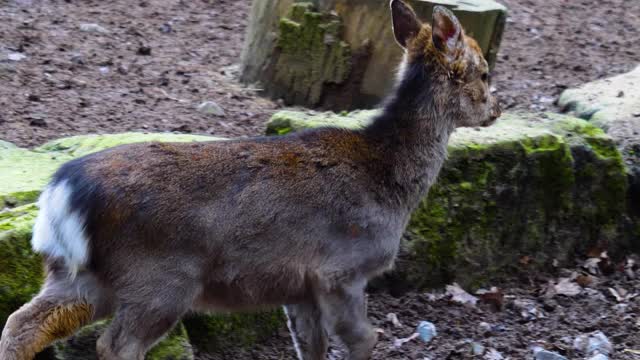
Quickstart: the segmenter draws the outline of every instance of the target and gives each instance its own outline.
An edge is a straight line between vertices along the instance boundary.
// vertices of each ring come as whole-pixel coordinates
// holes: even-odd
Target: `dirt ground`
[[[34,146],[55,138],[78,134],[132,131],[171,131],[234,137],[262,134],[265,120],[279,107],[276,102],[258,97],[256,90],[239,86],[235,78],[251,0],[151,0],[73,1],[5,0],[0,8],[0,138],[24,146]],[[537,275],[500,285],[505,296],[503,308],[497,311],[483,302],[473,308],[425,293],[411,293],[397,299],[382,293],[370,294],[369,309],[374,325],[383,331],[374,359],[471,359],[471,340],[512,359],[530,359],[533,344],[565,354],[572,360],[585,355],[573,350],[573,339],[580,334],[601,330],[615,346],[614,359],[640,359],[624,349],[640,350],[639,298],[616,300],[608,288],[621,288],[633,293],[640,293],[640,280],[622,272],[598,276],[599,282],[586,287],[576,296],[544,296],[548,280],[570,275],[568,270],[545,275]],[[492,83],[506,109],[554,110],[553,102],[563,89],[596,79],[628,71],[640,62],[640,1],[618,0],[504,0],[511,12]],[[248,350],[213,356],[200,355],[200,359],[294,359],[294,353],[288,334],[283,330],[265,343]],[[398,347],[393,346],[394,339],[410,336],[421,319],[434,322],[439,334],[429,345],[416,339]],[[196,109],[203,101],[214,101],[222,107],[224,115],[204,114]],[[538,313],[526,319],[517,305],[528,298]],[[396,313],[404,327],[395,328],[386,319],[387,313]]]
[[[278,106],[274,102],[259,97],[254,89],[243,88],[235,80],[251,0],[208,0],[202,1],[166,0],[62,1],[25,0],[5,0],[0,8],[0,138],[24,146],[33,146],[58,137],[78,134],[132,131],[172,131],[235,137],[262,134],[264,123]],[[551,109],[558,94],[565,88],[632,69],[640,60],[640,2],[624,0],[553,0],[505,0],[510,15],[492,83],[505,108],[541,110]],[[200,103],[213,100],[224,109],[225,115],[204,114],[196,110]],[[7,60],[9,56],[25,57],[18,61]]]

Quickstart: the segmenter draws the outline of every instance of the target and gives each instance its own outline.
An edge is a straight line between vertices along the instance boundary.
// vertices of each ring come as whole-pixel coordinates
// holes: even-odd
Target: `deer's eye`
[[[488,73],[484,73],[481,75],[481,79],[483,82],[487,82],[489,79],[489,75]]]

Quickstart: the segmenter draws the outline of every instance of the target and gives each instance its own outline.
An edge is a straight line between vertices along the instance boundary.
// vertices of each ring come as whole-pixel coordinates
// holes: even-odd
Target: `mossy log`
[[[402,55],[401,49],[396,45],[391,29],[388,1],[372,0],[311,0],[304,2],[291,0],[257,1],[253,5],[245,45],[242,56],[242,80],[246,83],[259,83],[266,94],[274,98],[281,98],[287,103],[340,110],[374,106],[393,86],[394,72]],[[423,21],[430,21],[433,7],[437,3],[451,8],[460,19],[467,32],[477,40],[492,67],[495,62],[506,19],[506,8],[491,0],[409,0]]]

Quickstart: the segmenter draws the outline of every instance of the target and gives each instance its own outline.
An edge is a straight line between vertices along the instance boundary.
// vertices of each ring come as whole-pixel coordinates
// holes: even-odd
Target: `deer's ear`
[[[422,24],[411,7],[400,0],[391,0],[390,5],[391,9],[393,30],[395,38],[399,45],[406,48],[409,41],[417,36],[420,31]]]
[[[435,6],[433,12],[432,36],[435,47],[446,55],[447,59],[451,60],[457,57],[463,45],[463,30],[457,18],[451,11],[444,7],[440,6]]]

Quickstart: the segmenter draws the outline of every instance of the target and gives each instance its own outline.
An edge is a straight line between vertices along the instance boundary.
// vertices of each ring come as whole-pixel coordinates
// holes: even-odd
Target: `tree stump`
[[[378,103],[393,86],[394,73],[402,54],[393,37],[387,0],[311,0],[304,2],[293,0],[254,0],[250,17],[250,21],[242,56],[242,82],[247,83],[257,83],[267,96],[277,99],[283,99],[287,105],[300,105],[336,110],[370,107]],[[453,10],[469,34],[477,40],[492,68],[494,64],[506,21],[506,8],[492,0],[410,0],[409,2],[424,21],[430,21],[434,5],[441,4]]]

